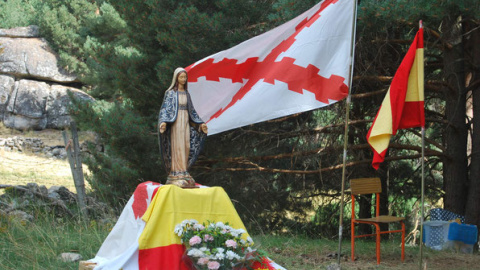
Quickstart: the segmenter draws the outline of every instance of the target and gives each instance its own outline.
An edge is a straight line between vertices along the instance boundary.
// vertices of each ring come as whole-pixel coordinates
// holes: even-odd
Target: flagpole
[[[423,228],[424,208],[424,157],[425,141],[424,143],[425,135],[425,127],[422,127],[421,131],[422,139],[422,143],[421,172],[422,173],[421,180],[421,207],[420,228],[420,244],[419,242],[420,248],[420,261],[419,268],[420,270],[422,269],[423,259]]]
[[[354,4],[353,15],[352,29],[351,46],[350,55],[351,59],[348,83],[349,90],[348,95],[346,101],[346,111],[344,133],[344,139],[343,160],[342,175],[341,192],[340,207],[339,230],[339,234],[338,253],[338,258],[337,262],[340,267],[341,255],[341,246],[343,230],[344,199],[346,166],[347,151],[348,139],[348,129],[349,115],[351,99],[351,95],[353,75],[355,47],[356,32],[357,14],[357,0],[353,0]]]
[[[421,145],[422,143],[421,156],[421,207],[420,228],[420,252],[419,269],[421,270],[422,269],[423,259],[423,238],[424,206],[424,165],[425,153],[424,155],[425,149],[425,128],[423,125],[421,129],[422,140]],[[419,22],[419,29],[423,28],[423,24],[421,19]]]

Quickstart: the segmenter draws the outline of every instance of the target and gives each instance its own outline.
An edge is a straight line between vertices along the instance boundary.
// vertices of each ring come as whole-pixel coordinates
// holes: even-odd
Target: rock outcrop
[[[89,100],[93,100],[93,98],[79,89],[70,85],[78,83],[78,78],[58,66],[58,57],[45,40],[39,36],[38,27],[33,26],[11,29],[0,29],[0,45],[4,52],[0,56],[0,119],[6,127],[22,130],[34,129],[39,130],[48,128],[61,129],[69,125],[70,119],[68,108],[70,101],[67,91],[71,91],[77,98]]]
[[[52,213],[57,217],[65,217],[72,218],[79,213],[70,211],[76,208],[77,200],[77,195],[63,186],[52,186],[48,189],[46,186],[35,183],[29,183],[25,185],[8,185],[0,184],[0,189],[4,189],[4,193],[0,197],[0,215],[20,220],[26,222],[34,222],[37,215],[38,217],[38,211],[44,211]],[[97,219],[104,223],[115,223],[115,216],[112,210],[106,204],[99,201],[93,197],[87,195],[86,202],[88,217]]]
[[[62,145],[49,146],[45,145],[43,141],[39,138],[23,138],[15,136],[14,137],[0,138],[0,151],[13,152],[26,153],[30,153],[44,156],[48,158],[61,159],[67,159],[67,153],[64,146]],[[87,151],[87,144],[85,141],[81,146],[81,151]]]

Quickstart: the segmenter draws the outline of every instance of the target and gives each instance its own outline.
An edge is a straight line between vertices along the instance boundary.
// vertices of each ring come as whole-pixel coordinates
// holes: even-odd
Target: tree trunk
[[[358,205],[359,203],[359,212],[358,217],[361,218],[368,218],[373,217],[372,208],[372,195],[368,194],[369,195],[365,195],[359,196]],[[358,229],[359,233],[357,234],[368,234],[372,233],[372,226],[368,224],[362,224],[362,223],[358,225]]]
[[[389,199],[388,201],[389,195],[389,183],[388,183],[390,180],[387,172],[387,176],[382,175],[381,180],[382,191],[380,195],[380,211],[379,215],[390,215],[389,210]],[[389,229],[389,225],[390,224],[386,223],[384,224],[380,224],[380,227],[382,231],[386,231]],[[388,239],[391,234],[385,234],[381,237],[384,239]]]
[[[445,109],[445,116],[448,124],[444,132],[445,147],[444,172],[443,170],[445,195],[444,198],[444,208],[458,214],[464,215],[467,195],[467,183],[468,179],[467,172],[467,127],[465,122],[466,118],[466,100],[464,66],[464,59],[462,43],[462,26],[459,21],[459,17],[452,15],[444,19],[442,25],[442,29],[444,33],[444,41],[454,45],[451,49],[445,48],[443,61],[444,63],[444,77],[446,84],[443,88],[445,95],[446,104]]]
[[[470,71],[472,76],[469,85],[473,86],[472,90],[473,102],[473,117],[472,121],[473,125],[471,163],[470,164],[470,179],[468,189],[467,203],[465,212],[466,218],[466,223],[471,224],[475,224],[480,230],[480,48],[478,44],[480,44],[480,31],[477,24],[471,23],[467,30],[477,28],[472,33],[469,41],[471,46],[467,46],[470,53],[468,59],[471,59]]]

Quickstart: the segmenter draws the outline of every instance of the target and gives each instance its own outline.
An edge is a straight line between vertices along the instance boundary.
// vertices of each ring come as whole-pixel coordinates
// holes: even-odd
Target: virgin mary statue
[[[177,68],[174,72],[172,82],[169,88],[166,90],[162,106],[159,113],[158,124],[160,148],[165,169],[169,173],[166,184],[173,184],[182,187],[195,187],[195,181],[187,171],[195,162],[203,146],[208,130],[206,125],[196,112],[192,102],[188,91],[187,74],[186,70],[182,68]]]

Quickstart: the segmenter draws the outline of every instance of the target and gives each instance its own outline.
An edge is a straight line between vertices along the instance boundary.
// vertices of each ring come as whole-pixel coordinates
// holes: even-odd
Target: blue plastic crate
[[[448,241],[448,234],[450,222],[446,221],[427,221],[422,225],[424,225],[423,232],[423,241],[427,247],[436,250],[441,250],[444,248],[444,244]]]
[[[456,241],[460,241],[466,244],[472,245],[476,243],[477,241],[478,230],[476,225],[463,224],[459,224],[454,222],[450,224],[448,234],[448,240]]]

